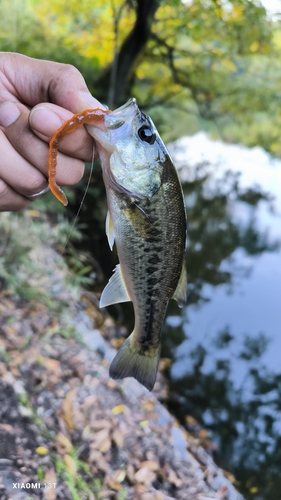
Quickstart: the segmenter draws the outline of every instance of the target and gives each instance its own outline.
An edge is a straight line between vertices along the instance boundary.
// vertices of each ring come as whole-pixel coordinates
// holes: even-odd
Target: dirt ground
[[[38,296],[27,300],[20,299],[7,290],[0,293],[0,500],[25,500],[29,499],[64,500],[102,499],[109,500],[164,500],[169,499],[192,500],[242,500],[229,479],[214,464],[209,454],[200,446],[198,440],[185,431],[160,403],[157,397],[165,394],[165,385],[160,373],[153,393],[149,392],[131,378],[119,383],[108,378],[108,367],[112,349],[105,338],[111,340],[111,344],[116,345],[116,327],[108,315],[98,310],[96,298],[88,292],[77,297],[67,294],[64,287],[58,289],[53,282],[41,282],[38,290],[48,286],[54,301],[60,301],[65,305],[59,313]],[[96,344],[91,345],[86,339],[95,339]]]

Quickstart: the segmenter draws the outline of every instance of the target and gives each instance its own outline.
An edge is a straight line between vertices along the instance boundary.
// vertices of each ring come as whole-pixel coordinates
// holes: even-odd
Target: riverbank
[[[54,249],[45,224],[44,235],[32,231],[34,213],[27,214],[21,221],[21,230],[26,225],[33,234],[31,248],[25,252],[25,259],[18,265],[17,276],[22,276],[21,287],[25,294],[16,293],[11,287],[0,292],[0,400],[0,500],[40,498],[48,500],[63,499],[164,500],[168,499],[197,500],[217,499],[224,500],[241,500],[242,498],[204,449],[198,445],[198,441],[185,431],[160,403],[157,398],[165,390],[159,374],[154,392],[149,392],[132,379],[116,382],[108,378],[109,362],[115,351],[104,338],[116,335],[116,326],[106,313],[98,309],[98,298],[78,287],[62,258]],[[5,224],[9,226],[9,217],[5,215]],[[15,224],[15,218],[11,218],[11,224]]]

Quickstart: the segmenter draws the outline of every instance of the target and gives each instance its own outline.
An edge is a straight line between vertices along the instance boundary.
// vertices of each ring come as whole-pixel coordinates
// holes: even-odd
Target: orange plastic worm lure
[[[79,113],[75,114],[58,129],[52,137],[49,143],[48,172],[48,179],[50,190],[59,201],[65,206],[68,204],[67,198],[63,191],[56,182],[56,172],[59,141],[68,134],[85,124],[91,124],[100,121],[104,118],[104,115],[110,113],[110,110],[97,108],[95,109],[87,109]]]

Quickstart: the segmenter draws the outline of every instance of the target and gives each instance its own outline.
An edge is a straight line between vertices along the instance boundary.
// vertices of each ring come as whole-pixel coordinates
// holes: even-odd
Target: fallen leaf
[[[88,395],[84,400],[81,406],[81,408],[86,409],[90,408],[92,406],[98,401],[98,397],[95,395]]]
[[[142,467],[135,473],[134,477],[135,481],[139,483],[143,483],[147,485],[151,484],[151,483],[155,478],[156,477],[154,472],[152,472],[149,468],[145,467]]]
[[[124,342],[124,339],[120,338],[114,338],[110,340],[110,344],[113,348],[118,349],[121,347]]]
[[[131,483],[134,483],[135,481],[134,477],[135,475],[135,470],[132,464],[128,464],[126,472],[127,477]]]
[[[52,358],[44,358],[43,365],[48,369],[46,370],[53,371],[61,371],[61,365],[59,361]]]
[[[109,429],[107,428],[105,428],[94,434],[94,440],[91,444],[91,447],[95,448],[99,448],[101,443],[105,440],[109,438]]]
[[[161,358],[159,362],[159,366],[158,367],[159,371],[163,371],[171,367],[171,364],[172,362],[170,358]]]
[[[115,494],[115,492],[111,490],[103,490],[105,491],[100,491],[98,494],[98,499],[101,499],[106,498],[106,500],[108,500],[108,498],[114,496]]]
[[[48,449],[42,446],[40,446],[36,448],[35,452],[40,455],[47,455],[49,453]]]
[[[0,423],[0,430],[2,430],[8,433],[14,433],[14,427],[12,425],[8,424],[4,424]]]
[[[148,427],[150,422],[148,421],[150,420],[143,420],[139,422],[139,425],[143,428]]]
[[[145,492],[147,493],[143,493],[141,497],[141,500],[155,500],[156,498],[155,494],[150,492]],[[163,495],[162,498],[163,499],[164,499]]]
[[[154,471],[160,470],[159,469],[160,467],[158,463],[154,461],[146,460],[147,461],[143,461],[140,465],[140,467],[147,467],[149,470]]]
[[[70,430],[74,430],[75,426],[73,419],[73,405],[72,401],[75,397],[75,390],[70,390],[63,401],[61,407],[61,415],[66,424]]]
[[[154,500],[164,500],[164,496],[162,492],[160,491],[158,491],[155,493]]]
[[[111,447],[111,439],[108,438],[108,439],[103,440],[100,444],[99,446],[99,450],[103,453],[107,452]]]
[[[186,415],[185,419],[187,424],[193,426],[199,426],[199,422],[193,417],[189,415]]]
[[[49,483],[53,485],[57,483],[57,479],[56,474],[54,469],[53,468],[46,471],[44,481],[45,483]],[[54,485],[53,487],[47,488],[45,488],[44,492],[45,496],[45,500],[55,500],[56,498],[56,491]]]
[[[56,436],[56,440],[65,448],[65,450],[69,452],[70,451],[73,449],[73,446],[71,442],[64,434],[60,433]]]
[[[99,461],[103,459],[103,457],[101,453],[97,450],[92,450],[89,457],[89,460],[92,462],[98,463]]]
[[[201,429],[199,433],[198,432],[198,436],[200,439],[204,439],[208,437],[209,435],[208,431],[205,429]]]
[[[154,411],[155,407],[155,400],[151,398],[144,398],[141,402],[141,404],[145,411],[150,412]]]
[[[26,209],[26,214],[27,214],[32,218],[40,218],[41,215],[39,211],[34,209],[28,209],[27,211]]]
[[[107,383],[107,387],[110,389],[114,389],[119,385],[113,380],[109,379]]]
[[[114,480],[110,479],[107,482],[108,486],[115,491],[121,491],[123,488],[120,483]]]
[[[134,490],[135,488],[135,492],[139,494],[143,494],[147,492],[147,486],[143,484],[136,484]]]
[[[111,428],[112,426],[112,422],[111,420],[101,419],[99,420],[94,420],[91,424],[91,428],[94,430],[98,430],[106,428]]]
[[[65,454],[63,458],[64,462],[69,473],[76,478],[77,476],[77,468],[74,460],[69,454]]]
[[[126,476],[126,472],[123,470],[119,471],[121,472],[118,471],[118,476],[117,474],[116,479],[119,483],[123,482]]]
[[[112,438],[117,447],[122,447],[124,439],[124,437],[123,433],[120,428],[115,428],[112,434]]]
[[[123,412],[125,407],[125,405],[121,404],[116,406],[111,410],[113,415],[118,415],[118,414]]]
[[[171,468],[168,473],[168,474],[167,478],[169,482],[173,484],[177,487],[181,487],[183,483],[182,482],[182,481]]]

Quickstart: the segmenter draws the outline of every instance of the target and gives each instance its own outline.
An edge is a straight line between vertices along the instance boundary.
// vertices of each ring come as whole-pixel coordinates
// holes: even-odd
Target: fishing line
[[[82,208],[87,193],[89,188],[94,166],[95,144],[94,146],[93,144],[93,151],[91,164],[89,176],[85,190],[77,212],[73,221],[71,225],[71,227],[67,236],[66,241],[64,245],[61,253],[63,254],[65,252],[67,245],[68,244],[75,225],[76,223]]]

